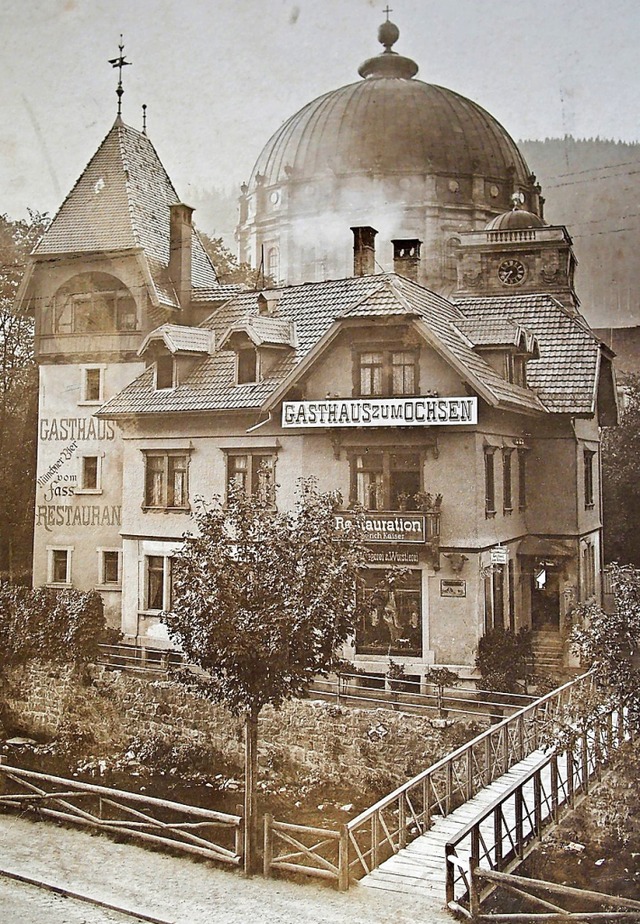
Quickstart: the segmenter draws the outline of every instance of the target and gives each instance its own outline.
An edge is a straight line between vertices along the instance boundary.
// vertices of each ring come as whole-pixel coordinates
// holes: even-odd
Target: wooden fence
[[[515,782],[447,843],[445,848],[446,864],[446,898],[450,909],[472,920],[482,920],[481,904],[505,877],[493,875],[507,873],[516,868],[534,848],[546,827],[557,822],[562,812],[572,808],[588,793],[592,780],[600,774],[603,765],[628,736],[623,712],[607,708],[600,714],[593,725],[575,732],[570,746],[561,754],[554,752],[545,755],[529,773]],[[521,888],[512,883],[512,891],[523,893]],[[500,920],[500,915],[493,915],[485,920]],[[554,912],[564,913],[561,908],[555,907]],[[537,903],[544,906],[545,901],[541,899]]]
[[[0,808],[31,812],[63,822],[90,827],[111,834],[124,835],[157,845],[237,866],[241,864],[243,852],[243,832],[242,817],[166,800],[32,771],[8,765],[0,760]]]
[[[349,881],[367,874],[431,827],[432,814],[447,815],[503,774],[537,748],[547,732],[551,734],[555,721],[569,708],[574,697],[583,695],[593,682],[590,672],[567,683],[495,725],[422,772],[367,809],[345,825],[346,846],[342,849],[341,860],[330,854],[329,842],[336,842],[336,831],[309,828],[307,841],[317,837],[317,843],[303,844],[305,827],[297,825],[298,853],[278,853],[275,834],[277,822],[271,822],[270,833],[265,829],[265,850],[269,856],[268,872],[280,868],[290,870],[293,866],[306,875],[332,879],[339,888],[348,888]],[[311,863],[311,854],[323,857],[324,863]]]

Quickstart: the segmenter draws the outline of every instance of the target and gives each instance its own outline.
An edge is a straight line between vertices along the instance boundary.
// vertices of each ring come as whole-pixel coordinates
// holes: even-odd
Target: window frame
[[[241,347],[236,350],[235,367],[235,377],[236,385],[244,385],[257,384],[260,380],[260,366],[258,350],[253,344]],[[244,377],[244,371],[241,356],[246,356],[251,353],[252,362],[249,371],[252,377]]]
[[[86,406],[94,406],[102,404],[105,400],[104,395],[104,380],[105,366],[99,365],[81,366],[81,398],[78,402],[79,405]],[[89,380],[89,375],[93,373],[98,373],[98,386],[97,397],[90,397]]]
[[[407,397],[419,395],[420,349],[418,345],[407,346],[401,342],[359,344],[353,347],[353,397]],[[378,391],[373,386],[374,375],[370,376],[369,389],[363,387],[363,373],[364,369],[379,370],[380,384]],[[398,369],[402,369],[403,390],[394,390],[394,371]],[[413,388],[404,388],[405,371],[408,367],[413,369]],[[363,364],[363,357],[373,357],[379,355],[379,361]],[[394,358],[401,355],[409,357],[411,361],[396,362]]]
[[[66,546],[56,545],[54,546],[47,546],[47,584],[56,587],[67,587],[72,586],[72,563],[74,546]],[[65,580],[56,580],[56,559],[55,557],[57,553],[65,553]]]
[[[503,502],[503,514],[510,515],[513,511],[513,474],[512,457],[513,449],[509,448],[503,448],[502,453],[502,480]]]
[[[163,353],[156,357],[154,367],[154,387],[156,391],[170,391],[176,387],[176,367],[175,358],[172,353]],[[169,361],[171,364],[171,384],[160,384],[161,379],[164,383]],[[163,363],[164,368],[161,370],[161,363]]]
[[[594,459],[597,454],[597,452],[588,448],[583,448],[583,464],[584,506],[586,510],[595,508],[595,489],[594,466]]]
[[[485,446],[483,455],[484,473],[485,503],[485,518],[494,518],[497,512],[496,503],[495,455],[498,447],[489,446]]]
[[[95,453],[83,453],[80,457],[80,469],[78,485],[75,489],[75,494],[92,495],[102,494],[102,453]],[[95,485],[91,486],[86,484],[86,466],[87,460],[95,460]]]
[[[524,511],[527,507],[527,467],[526,463],[527,459],[527,450],[522,448],[517,449],[518,469],[518,503],[519,511]]]
[[[424,491],[424,452],[417,448],[413,450],[398,451],[396,447],[391,448],[382,446],[357,450],[351,450],[348,454],[350,469],[350,491],[349,498],[351,506],[358,504],[370,511],[392,511],[402,509],[399,504],[394,505],[393,472],[416,471],[418,476],[418,485],[414,494]],[[359,476],[368,472],[381,475],[376,493],[380,494],[380,504],[372,507],[363,499],[360,487]],[[414,457],[414,468],[393,467],[393,460],[398,457]],[[370,466],[361,465],[361,459],[370,462]],[[403,509],[417,509],[417,504]]]
[[[108,589],[121,589],[122,581],[122,549],[113,547],[100,547],[97,549],[98,557],[98,577],[97,586]],[[117,555],[116,561],[117,575],[115,582],[106,579],[107,570],[106,563],[106,555]]]
[[[383,599],[365,615],[365,619],[370,615],[370,627],[374,628],[373,637],[366,642],[363,638],[367,627],[360,622],[356,630],[354,639],[355,655],[364,658],[397,656],[405,658],[423,658],[425,650],[425,637],[423,612],[426,598],[422,569],[411,567],[408,571],[405,581],[397,586],[393,592],[396,613],[389,613],[388,606],[390,595],[386,593],[386,603]],[[362,589],[367,597],[372,597],[380,580],[384,578],[385,569],[372,567],[366,569],[363,575]],[[377,626],[384,632],[385,624],[391,636],[391,641],[381,638],[375,638]],[[393,640],[394,629],[408,631],[408,635]],[[410,644],[403,646],[395,643],[405,640]],[[416,624],[411,624],[415,612]]]
[[[262,487],[259,483],[261,462],[269,459],[270,469],[270,481],[267,485],[267,499],[270,505],[275,507],[275,499],[276,489],[275,474],[277,454],[274,450],[258,448],[245,449],[241,448],[225,450],[225,500],[228,501],[229,492],[232,476],[239,474],[239,470],[232,471],[231,465],[232,461],[242,458],[246,459],[247,465],[244,471],[244,483],[240,486],[247,496],[254,496],[260,492]]]
[[[142,509],[146,511],[172,511],[185,512],[191,509],[189,499],[189,481],[190,451],[186,449],[150,449],[143,450],[144,462],[144,473]],[[179,470],[184,472],[183,486],[184,504],[174,504],[175,493],[170,498],[170,476],[172,472],[171,459],[184,459],[184,468]],[[160,503],[151,503],[150,500],[153,493],[150,489],[150,460],[159,460],[161,464],[155,471],[161,474],[160,492],[161,496]],[[176,468],[172,470],[175,477]]]
[[[143,613],[154,614],[170,611],[172,605],[173,587],[173,568],[172,564],[173,556],[169,554],[157,553],[144,553],[144,577],[142,607]],[[159,608],[150,606],[150,574],[161,572],[162,576],[161,583],[162,606]],[[150,569],[151,559],[156,559],[162,562],[161,568]]]

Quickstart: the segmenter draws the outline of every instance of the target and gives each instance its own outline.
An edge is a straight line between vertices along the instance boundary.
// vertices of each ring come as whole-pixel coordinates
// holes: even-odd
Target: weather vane
[[[133,63],[125,60],[123,38],[121,33],[119,47],[120,55],[116,58],[108,60],[109,62],[114,68],[118,68],[119,74],[118,85],[116,91],[118,99],[118,117],[121,117],[122,96],[124,92],[122,82],[122,68],[125,66],[129,66]]]
[[[387,6],[383,11],[386,15],[386,20],[388,23],[389,19],[389,15],[393,10],[387,5]]]

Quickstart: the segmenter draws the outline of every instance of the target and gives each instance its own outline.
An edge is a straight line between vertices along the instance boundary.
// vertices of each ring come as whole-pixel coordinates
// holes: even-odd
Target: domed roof
[[[546,227],[546,222],[537,215],[529,211],[518,208],[514,208],[492,218],[486,226],[485,230],[489,231],[508,230],[519,230]]]
[[[271,137],[256,162],[250,183],[278,184],[292,178],[305,181],[332,172],[339,175],[363,174],[368,175],[419,174],[480,175],[499,181],[508,182],[511,190],[516,184],[529,185],[529,170],[515,143],[496,119],[474,102],[450,90],[412,78],[418,69],[416,63],[390,50],[399,32],[393,23],[386,22],[380,29],[379,37],[385,48],[381,54],[364,62],[359,71],[364,79],[330,92],[309,103],[293,116]]]

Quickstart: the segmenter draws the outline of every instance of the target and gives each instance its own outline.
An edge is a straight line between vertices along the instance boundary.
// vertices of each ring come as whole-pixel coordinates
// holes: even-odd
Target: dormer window
[[[237,385],[253,383],[257,382],[257,350],[252,346],[237,350]]]
[[[507,381],[526,388],[526,357],[522,354],[509,351],[505,355],[505,377]]]
[[[156,365],[156,389],[158,390],[174,388],[174,357],[170,354],[157,356]]]

